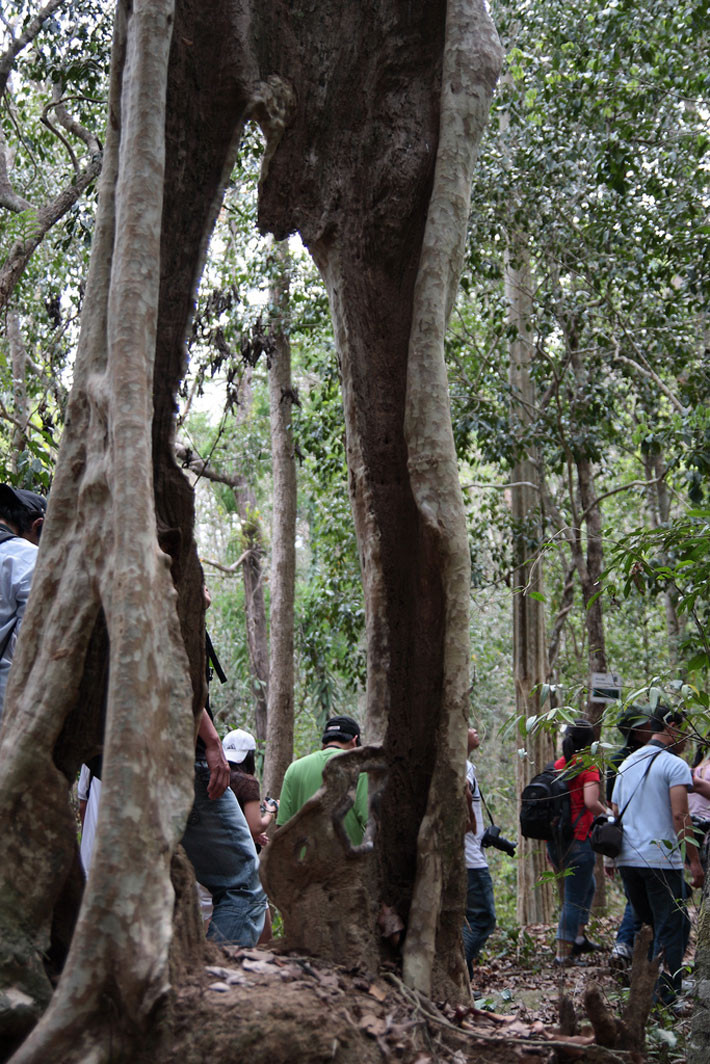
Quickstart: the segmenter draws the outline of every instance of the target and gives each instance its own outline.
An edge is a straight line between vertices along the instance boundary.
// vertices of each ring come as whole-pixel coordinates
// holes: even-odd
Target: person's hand
[[[208,798],[212,800],[218,799],[223,795],[230,783],[230,769],[220,741],[215,742],[206,742],[206,758],[210,772],[210,777],[207,789]]]
[[[263,848],[269,843],[269,837],[265,832],[255,837],[255,842]]]
[[[701,864],[698,859],[690,864],[691,880],[691,886],[698,889],[703,887],[704,882],[704,872]]]

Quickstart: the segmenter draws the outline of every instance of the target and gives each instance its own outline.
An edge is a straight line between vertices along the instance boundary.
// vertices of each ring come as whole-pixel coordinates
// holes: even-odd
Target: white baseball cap
[[[230,763],[241,764],[249,752],[256,750],[256,742],[253,736],[245,730],[237,728],[231,731],[224,737],[222,745],[227,759]]]

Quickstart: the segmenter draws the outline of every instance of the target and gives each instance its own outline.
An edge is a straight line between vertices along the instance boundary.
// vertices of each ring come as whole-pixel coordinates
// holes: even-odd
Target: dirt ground
[[[603,1049],[594,1043],[592,1028],[584,1016],[583,994],[595,982],[607,1007],[618,1016],[626,992],[608,967],[608,951],[591,955],[589,963],[560,971],[553,967],[552,929],[539,926],[520,934],[517,942],[500,942],[487,952],[488,961],[475,970],[470,1006],[456,1007],[419,998],[403,986],[394,971],[382,971],[374,980],[304,957],[263,948],[252,950],[229,948],[215,952],[209,964],[194,973],[178,988],[169,1049],[160,1059],[160,1064],[292,1064],[372,1064],[384,1062],[407,1064],[509,1064],[516,1061],[638,1061],[645,1058]],[[683,1060],[672,1048],[680,1047],[689,1019],[674,1020],[674,1030],[663,1032],[663,1022],[650,1018],[648,1048],[650,1059]],[[612,926],[597,928],[606,942],[612,940]],[[563,1004],[565,1036],[560,1033],[560,999]]]

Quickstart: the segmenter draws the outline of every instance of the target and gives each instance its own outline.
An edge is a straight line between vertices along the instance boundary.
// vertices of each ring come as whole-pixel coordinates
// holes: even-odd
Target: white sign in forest
[[[590,689],[592,701],[602,703],[610,703],[620,699],[622,691],[622,680],[619,674],[613,673],[600,673],[591,673]]]

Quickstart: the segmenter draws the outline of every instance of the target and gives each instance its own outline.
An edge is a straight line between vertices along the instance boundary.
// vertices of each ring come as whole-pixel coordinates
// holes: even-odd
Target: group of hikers
[[[606,858],[608,872],[619,871],[627,903],[609,961],[616,968],[630,965],[634,939],[644,923],[653,929],[652,953],[664,962],[656,992],[659,1001],[677,1008],[690,929],[687,902],[691,889],[703,886],[704,872],[696,843],[710,826],[710,761],[701,745],[692,770],[681,756],[687,741],[685,718],[680,711],[659,705],[630,708],[618,723],[626,744],[612,756],[605,781],[590,755],[595,728],[583,718],[565,727],[561,756],[531,786],[529,825],[525,818],[526,792],[521,807],[521,834],[546,839],[549,864],[563,876],[563,900],[557,931],[554,965],[565,968],[602,948],[585,934],[596,886],[594,871],[599,850],[594,842],[597,825],[607,825],[617,833],[613,859]],[[349,716],[335,716],[326,722],[321,749],[295,761],[286,771],[279,800],[261,799],[255,767],[256,739],[243,729],[234,729],[221,741],[207,702],[199,721],[195,753],[194,800],[182,841],[209,907],[208,937],[217,942],[251,946],[270,937],[269,906],[259,878],[259,848],[267,844],[269,827],[283,825],[320,789],[327,760],[362,743],[359,724]],[[46,507],[45,497],[3,483],[0,487],[0,716],[3,706],[7,678],[30,589]],[[513,854],[516,846],[502,837],[489,812],[490,826],[484,827],[484,802],[472,762],[466,761],[466,828],[463,843],[467,873],[467,896],[462,938],[469,974],[496,925],[494,887],[484,850],[491,845]],[[78,786],[82,823],[81,858],[87,874],[90,866],[101,784],[101,758],[83,766]],[[354,845],[361,842],[368,818],[367,775],[362,773],[344,826]],[[213,671],[226,680],[207,636],[208,679]],[[468,729],[468,754],[481,744],[476,728]],[[541,784],[557,783],[554,798]],[[530,825],[536,820],[544,826],[540,832]]]
[[[607,873],[619,872],[626,904],[609,960],[611,967],[621,971],[631,965],[634,940],[644,923],[653,929],[651,954],[662,962],[655,1000],[680,1012],[689,1004],[680,998],[691,925],[686,904],[693,888],[703,888],[710,817],[710,756],[701,742],[691,768],[682,756],[688,740],[688,723],[682,711],[661,705],[629,708],[617,723],[626,743],[610,758],[605,781],[590,755],[595,736],[592,722],[581,718],[564,728],[561,756],[523,791],[520,816],[521,834],[547,840],[547,857],[552,868],[562,876],[562,905],[557,929],[555,967],[584,963],[584,955],[599,952],[603,947],[586,936],[596,885],[594,872],[598,853],[615,855],[604,858]],[[492,882],[483,851],[487,839],[480,813],[481,798],[473,766],[468,762],[468,792],[472,816],[466,839],[468,894],[463,938],[469,972],[496,923]],[[548,831],[536,831],[537,817],[525,806],[539,801]],[[469,730],[469,753],[480,745],[476,730]],[[561,796],[567,799],[567,815],[554,815],[555,809],[563,810]],[[549,783],[556,775],[559,788],[553,798]]]

